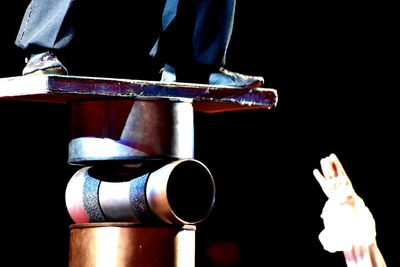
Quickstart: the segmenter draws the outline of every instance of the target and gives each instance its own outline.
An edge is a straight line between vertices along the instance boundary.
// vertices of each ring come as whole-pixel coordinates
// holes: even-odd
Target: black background
[[[279,99],[276,109],[233,112],[216,114],[195,113],[195,157],[207,165],[213,174],[217,188],[216,204],[209,218],[197,226],[197,266],[206,266],[206,248],[215,241],[226,240],[237,243],[242,251],[242,266],[291,266],[295,264],[318,266],[346,266],[341,253],[332,254],[323,250],[317,236],[323,228],[320,214],[326,198],[312,174],[313,169],[319,167],[319,159],[333,152],[339,156],[356,190],[373,213],[377,226],[377,240],[389,266],[400,266],[400,257],[397,250],[400,233],[397,220],[398,215],[399,137],[397,112],[398,69],[394,42],[398,33],[390,7],[344,1],[296,3],[272,1],[238,0],[234,32],[228,52],[226,67],[232,71],[265,76],[265,87],[278,89]],[[1,255],[4,261],[12,260],[17,265],[68,266],[68,227],[71,222],[65,207],[64,194],[66,184],[76,169],[66,163],[69,138],[68,107],[60,104],[30,103],[0,100],[2,208],[3,247]],[[90,23],[83,27],[85,34],[74,44],[65,57],[69,71],[76,75],[159,80],[158,68],[147,55],[157,36],[162,0],[152,1],[105,1],[103,5],[82,10]],[[0,17],[0,77],[20,76],[26,55],[13,43],[28,1],[9,1],[1,4]]]

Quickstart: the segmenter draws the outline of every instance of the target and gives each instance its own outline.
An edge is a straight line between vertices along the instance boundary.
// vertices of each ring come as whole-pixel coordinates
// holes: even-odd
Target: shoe
[[[23,70],[22,73],[23,76],[27,75],[38,74],[51,74],[68,75],[68,71],[64,66],[53,53],[49,51],[37,54],[32,54],[28,61],[27,59],[26,65]]]
[[[249,89],[259,87],[264,84],[264,78],[260,76],[251,76],[229,71],[221,67],[218,72],[211,73],[208,78],[208,84],[220,86],[227,86],[240,87],[245,89]],[[165,64],[164,68],[161,71],[162,75],[161,76],[161,82],[169,83],[173,82],[177,82],[175,70],[172,66]]]
[[[175,68],[167,64],[165,64],[163,68],[162,68],[160,72],[161,72],[161,77],[160,81],[164,83],[169,83],[176,82],[177,78],[176,80]]]
[[[226,86],[230,86],[239,87],[243,88],[248,89],[259,87],[263,85],[264,83],[264,78],[260,76],[251,76],[238,73],[229,71],[221,67],[218,72],[214,73],[211,73],[209,77],[209,84],[213,85]]]

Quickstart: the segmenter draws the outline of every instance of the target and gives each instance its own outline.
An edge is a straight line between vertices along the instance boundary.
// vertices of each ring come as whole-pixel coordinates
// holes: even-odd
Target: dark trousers
[[[193,67],[207,70],[219,68],[225,63],[225,57],[232,30],[235,8],[235,0],[166,0],[164,7],[162,21],[162,31],[150,52],[151,55],[178,69],[186,69]],[[73,18],[70,14],[72,9],[76,7],[79,2],[84,0],[32,0],[27,8],[15,41],[16,45],[24,49],[34,51],[57,50],[65,48],[70,44],[74,37],[76,25]]]

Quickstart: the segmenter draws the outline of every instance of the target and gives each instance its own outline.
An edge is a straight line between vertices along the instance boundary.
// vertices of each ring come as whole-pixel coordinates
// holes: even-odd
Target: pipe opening
[[[201,221],[207,217],[213,207],[215,199],[215,185],[212,176],[206,167],[194,161],[183,161],[173,169],[170,175],[167,186],[167,198],[172,211],[175,216],[188,223],[196,223]]]

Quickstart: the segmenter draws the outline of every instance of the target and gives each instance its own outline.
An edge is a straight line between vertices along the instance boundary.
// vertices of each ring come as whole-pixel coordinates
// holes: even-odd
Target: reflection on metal
[[[77,223],[123,221],[142,223],[193,224],[203,221],[210,213],[214,205],[215,197],[215,186],[213,178],[207,167],[199,161],[192,159],[174,161],[152,171],[141,171],[141,168],[121,168],[113,170],[99,167],[85,167],[76,172],[70,180],[67,186],[65,197],[68,211],[72,219]]]
[[[75,102],[71,104],[71,129],[73,138],[69,145],[68,162],[72,164],[94,164],[99,161],[134,161],[146,159],[161,159],[170,158],[174,159],[193,158],[194,150],[194,136],[193,107],[191,102],[171,101],[164,99],[157,100],[98,100]]]
[[[75,224],[70,226],[70,244],[69,267],[147,267],[151,266],[164,267],[195,267],[195,226],[187,225],[179,226],[147,226],[137,225],[130,223],[91,223],[89,224]]]

